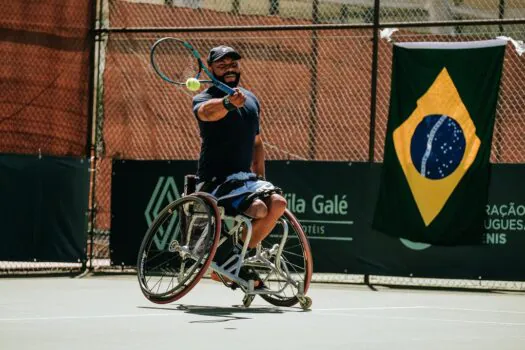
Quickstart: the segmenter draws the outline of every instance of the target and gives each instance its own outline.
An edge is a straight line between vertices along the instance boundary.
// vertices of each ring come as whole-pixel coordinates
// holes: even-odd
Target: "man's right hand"
[[[198,118],[202,121],[206,122],[210,122],[217,121],[223,118],[228,114],[228,110],[224,104],[224,98],[215,98],[202,103],[199,107],[197,111]],[[235,108],[240,108],[244,106],[246,98],[245,94],[237,88],[234,88],[235,93],[231,96],[227,96],[230,104]]]
[[[234,105],[236,108],[240,108],[244,106],[246,98],[246,97],[242,91],[241,91],[237,88],[234,89],[235,93],[229,97],[230,103]]]

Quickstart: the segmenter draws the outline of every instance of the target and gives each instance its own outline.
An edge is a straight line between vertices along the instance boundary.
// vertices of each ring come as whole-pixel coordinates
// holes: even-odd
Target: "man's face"
[[[212,63],[210,67],[213,74],[218,80],[233,88],[239,84],[241,72],[240,71],[240,62],[229,57],[226,57]]]

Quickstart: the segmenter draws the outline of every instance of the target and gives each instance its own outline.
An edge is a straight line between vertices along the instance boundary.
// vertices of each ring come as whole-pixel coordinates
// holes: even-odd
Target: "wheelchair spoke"
[[[163,265],[167,265],[167,263],[179,257],[174,255],[170,259],[163,261],[157,265],[153,267],[147,267],[147,271],[153,271],[157,269],[158,268]],[[146,263],[149,261],[151,260],[147,260]],[[160,254],[156,255],[159,256],[160,256]]]
[[[160,290],[160,285],[161,285],[163,280],[166,275],[161,275],[160,279],[159,279],[149,288],[152,290],[156,288],[154,287],[157,287],[157,291]],[[146,282],[149,286],[149,283],[152,279],[155,276],[152,276],[148,278]],[[171,279],[173,280],[173,276]]]
[[[164,279],[164,275],[162,275],[160,279],[157,283],[156,285],[157,287],[157,293],[159,292],[161,284],[162,284],[162,280]]]
[[[277,281],[279,288],[279,290],[283,289],[281,280],[279,280]]]
[[[288,250],[289,249],[296,248],[301,249],[302,247],[299,243],[298,244],[292,245],[287,245]],[[286,241],[288,242],[291,240]]]
[[[179,273],[179,277],[180,277],[181,274],[184,280],[184,274],[185,262],[183,261],[181,265]],[[178,282],[181,283],[181,279],[177,277]]]
[[[160,279],[150,288],[151,290],[155,289],[155,286],[157,290],[157,294],[159,292],[161,284],[162,284],[162,281],[164,277],[164,275],[162,275]]]
[[[174,279],[173,277],[170,281],[170,284],[169,282],[167,290],[169,290],[173,287],[170,286],[174,285]],[[178,281],[178,278],[177,279]]]
[[[293,255],[298,257],[303,258],[303,255],[301,254],[294,253],[288,250],[283,250],[283,254],[286,253],[288,255]]]
[[[281,258],[286,262],[287,266],[292,266],[295,273],[300,273],[296,270],[298,269],[293,268],[294,267],[296,267],[303,270],[303,274],[304,272],[304,266],[300,266],[296,264],[290,262],[286,257],[282,256]]]

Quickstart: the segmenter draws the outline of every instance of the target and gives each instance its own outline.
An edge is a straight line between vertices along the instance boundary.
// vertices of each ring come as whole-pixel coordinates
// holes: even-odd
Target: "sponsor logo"
[[[152,225],[159,212],[170,203],[180,198],[180,194],[174,179],[172,176],[168,177],[160,176],[144,213],[148,227]],[[156,246],[159,250],[165,250],[167,247],[167,243],[175,238],[178,230],[175,226],[177,219],[177,213],[174,212],[166,226],[166,224],[159,228],[158,232],[153,239]]]

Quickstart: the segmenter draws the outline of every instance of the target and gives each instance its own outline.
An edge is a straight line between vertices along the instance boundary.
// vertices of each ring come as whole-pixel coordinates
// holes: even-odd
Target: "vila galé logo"
[[[284,196],[287,201],[288,209],[296,215],[304,231],[309,237],[309,239],[314,239],[340,241],[352,241],[351,232],[351,227],[355,222],[350,218],[349,207],[349,203],[347,194],[336,193],[324,194],[317,193],[306,196],[302,196],[295,193],[286,193]]]
[[[148,227],[151,225],[160,212],[165,206],[181,197],[175,181],[173,177],[166,177],[160,176],[157,182],[144,213]],[[153,240],[158,250],[163,250],[167,248],[167,244],[174,239],[177,233],[177,228],[173,229],[177,221],[177,215],[173,214],[168,223],[163,225],[159,229]]]
[[[315,214],[334,215],[347,215],[349,206],[346,194],[337,194],[330,196],[322,194],[317,194],[309,201],[299,196],[295,193],[286,193],[284,196],[288,203],[288,207],[292,212],[300,214],[306,213],[309,207]]]

